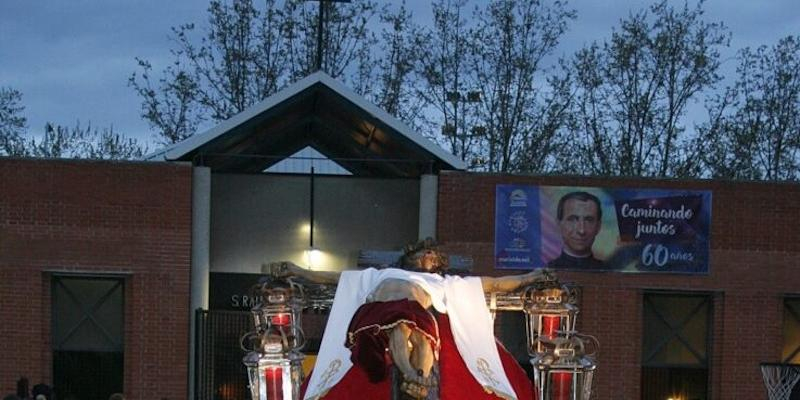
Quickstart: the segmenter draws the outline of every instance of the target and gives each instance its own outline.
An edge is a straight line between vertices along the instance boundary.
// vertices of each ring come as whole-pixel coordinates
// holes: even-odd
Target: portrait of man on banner
[[[602,227],[602,204],[596,195],[583,191],[575,191],[566,194],[559,199],[556,215],[561,235],[562,245],[560,256],[548,261],[547,267],[555,269],[560,268],[601,269],[606,268],[604,262],[598,259],[593,252],[593,246],[596,238]]]

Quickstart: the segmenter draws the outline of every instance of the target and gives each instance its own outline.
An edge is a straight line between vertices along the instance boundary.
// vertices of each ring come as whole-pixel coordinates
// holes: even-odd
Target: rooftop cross
[[[316,70],[318,71],[322,70],[323,60],[323,32],[327,21],[326,20],[327,16],[325,11],[326,9],[323,3],[334,3],[338,2],[345,3],[349,3],[351,0],[306,0],[309,1],[318,1],[319,3],[318,21],[317,34],[317,47],[316,66]]]

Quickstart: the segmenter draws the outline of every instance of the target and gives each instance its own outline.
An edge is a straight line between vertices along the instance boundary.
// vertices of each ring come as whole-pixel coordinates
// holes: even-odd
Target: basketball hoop
[[[767,390],[769,400],[789,400],[790,396],[795,385],[800,379],[800,364],[770,363],[760,363],[763,380]]]

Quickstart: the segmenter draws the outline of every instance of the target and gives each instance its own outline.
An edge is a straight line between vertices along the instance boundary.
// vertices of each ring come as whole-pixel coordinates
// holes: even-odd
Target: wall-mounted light
[[[318,266],[322,253],[320,250],[314,247],[310,247],[304,251],[304,254],[308,268],[313,270],[314,266]]]

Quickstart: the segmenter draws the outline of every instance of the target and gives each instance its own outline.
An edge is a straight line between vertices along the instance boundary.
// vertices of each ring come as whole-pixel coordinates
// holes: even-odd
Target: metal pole
[[[310,250],[314,248],[314,198],[315,186],[314,181],[315,171],[312,165],[310,172],[310,224],[309,228],[310,232],[309,241],[309,248]]]
[[[316,67],[317,71],[322,70],[323,44],[323,30],[324,8],[324,0],[319,0],[318,30],[317,41],[317,50]]]

